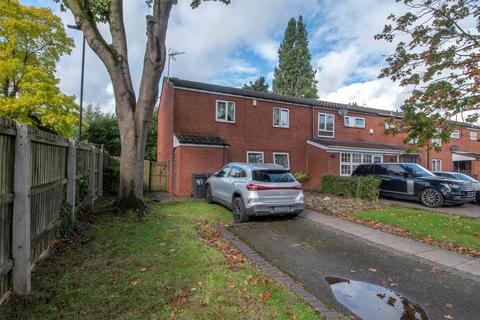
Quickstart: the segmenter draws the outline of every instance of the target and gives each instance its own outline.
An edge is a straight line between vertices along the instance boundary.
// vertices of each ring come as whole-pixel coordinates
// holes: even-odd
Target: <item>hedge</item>
[[[120,175],[120,170],[118,166],[113,166],[115,167],[105,167],[103,171],[103,187],[104,193],[112,194],[116,194],[118,191]]]
[[[379,196],[379,188],[381,181],[380,179],[373,177],[344,177],[327,175],[322,178],[321,191],[322,193],[340,196],[361,198],[371,200],[377,200]]]

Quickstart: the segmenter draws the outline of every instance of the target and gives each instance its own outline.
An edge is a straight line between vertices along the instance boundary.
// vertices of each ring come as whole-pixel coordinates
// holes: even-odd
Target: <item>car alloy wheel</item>
[[[245,213],[245,211],[242,199],[239,197],[238,197],[234,199],[233,204],[233,213],[234,221],[238,223],[244,222],[248,221],[248,217]]]
[[[443,197],[441,193],[437,190],[432,188],[428,188],[423,191],[421,195],[421,200],[424,205],[430,207],[439,207],[444,204],[443,203]]]

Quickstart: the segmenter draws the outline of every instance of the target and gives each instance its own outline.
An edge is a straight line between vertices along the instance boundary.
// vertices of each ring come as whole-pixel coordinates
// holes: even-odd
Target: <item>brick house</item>
[[[393,136],[384,134],[388,118],[401,116],[401,114],[389,111],[317,100],[296,98],[172,78],[164,78],[158,116],[158,161],[168,162],[169,170],[168,190],[178,195],[189,196],[192,190],[192,173],[212,173],[230,161],[276,163],[289,168],[293,172],[304,171],[311,179],[304,185],[308,188],[317,188],[323,175],[350,175],[358,163],[377,162],[415,162],[432,170],[461,171],[480,176],[480,158],[479,127],[464,125],[453,133],[449,143],[443,145],[440,152],[431,151],[429,157],[425,153],[407,154],[402,135]]]

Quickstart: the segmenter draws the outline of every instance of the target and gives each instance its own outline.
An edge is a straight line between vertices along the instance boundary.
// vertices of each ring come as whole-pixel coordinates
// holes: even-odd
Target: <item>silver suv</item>
[[[251,164],[234,162],[228,164],[213,176],[208,179],[206,185],[206,199],[208,203],[216,202],[232,209],[235,222],[247,222],[250,216],[285,215],[295,217],[303,211],[304,201],[303,189],[301,184],[294,178],[290,171],[281,166],[272,164]]]

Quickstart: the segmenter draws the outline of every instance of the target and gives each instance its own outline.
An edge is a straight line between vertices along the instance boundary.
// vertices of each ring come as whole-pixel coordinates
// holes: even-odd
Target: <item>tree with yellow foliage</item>
[[[58,86],[58,81],[55,77],[55,67],[61,56],[70,53],[74,45],[73,39],[69,38],[66,34],[60,18],[56,16],[48,9],[21,5],[17,0],[5,0],[0,2],[0,66],[0,115],[52,132],[63,135],[72,135],[78,120],[78,107],[75,103],[74,96],[63,95]]]

